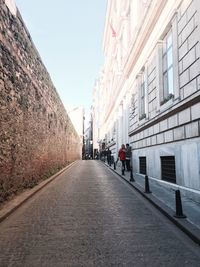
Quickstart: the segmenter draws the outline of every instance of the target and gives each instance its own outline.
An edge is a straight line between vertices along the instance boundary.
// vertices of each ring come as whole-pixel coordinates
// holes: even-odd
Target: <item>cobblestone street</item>
[[[79,161],[49,184],[24,204],[0,224],[0,267],[13,266],[95,266],[154,266],[169,266],[199,266],[200,259],[199,246],[194,243],[127,184],[99,161]]]

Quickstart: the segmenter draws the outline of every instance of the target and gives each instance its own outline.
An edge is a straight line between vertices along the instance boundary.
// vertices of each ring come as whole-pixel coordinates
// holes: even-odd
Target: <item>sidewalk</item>
[[[145,182],[144,175],[134,175],[134,182],[130,182],[130,172],[125,171],[124,175],[122,175],[120,164],[117,165],[115,171],[113,165],[111,166],[105,163],[108,167],[126,181],[132,186],[166,216],[174,223],[191,238],[195,242],[200,245],[200,204],[189,199],[181,195],[183,214],[186,215],[186,218],[178,218],[174,217],[176,211],[175,194],[175,190],[171,190],[159,184],[154,182],[149,178],[149,186],[151,193],[145,193]]]

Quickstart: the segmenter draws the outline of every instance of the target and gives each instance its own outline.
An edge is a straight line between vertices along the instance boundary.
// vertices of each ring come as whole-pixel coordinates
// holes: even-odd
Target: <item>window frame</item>
[[[172,29],[171,27],[163,39],[162,52],[162,74],[163,84],[162,88],[163,90],[162,94],[161,105],[168,101],[170,99],[174,97],[174,73],[173,75],[174,70],[174,66],[173,49],[173,36]],[[170,78],[171,76],[171,80]]]

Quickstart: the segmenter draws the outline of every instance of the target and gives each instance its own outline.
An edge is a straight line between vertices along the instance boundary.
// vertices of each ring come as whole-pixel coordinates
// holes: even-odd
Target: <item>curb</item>
[[[11,214],[17,209],[21,206],[28,200],[47,185],[57,178],[57,177],[65,171],[73,166],[77,161],[74,161],[52,176],[45,180],[40,182],[40,183],[33,188],[22,193],[11,200],[7,203],[3,207],[0,211],[0,223],[3,221]]]
[[[143,188],[139,185],[134,182],[131,182],[115,170],[109,166],[103,163],[109,169],[116,174],[130,185],[139,193],[146,199],[164,215],[172,222],[181,230],[191,239],[197,244],[200,246],[200,229],[195,226],[195,225],[191,223],[186,219],[180,218],[182,219],[178,219],[174,217],[174,211],[157,198],[151,194],[145,193]]]

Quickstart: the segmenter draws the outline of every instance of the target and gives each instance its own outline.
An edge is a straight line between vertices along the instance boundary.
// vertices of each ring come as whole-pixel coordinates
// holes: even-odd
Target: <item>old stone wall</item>
[[[0,0],[0,203],[12,195],[26,188],[34,186],[39,180],[44,179],[74,160],[80,158],[80,140],[69,118],[59,97],[47,71],[35,47],[18,11],[16,16],[11,13],[3,0]]]

